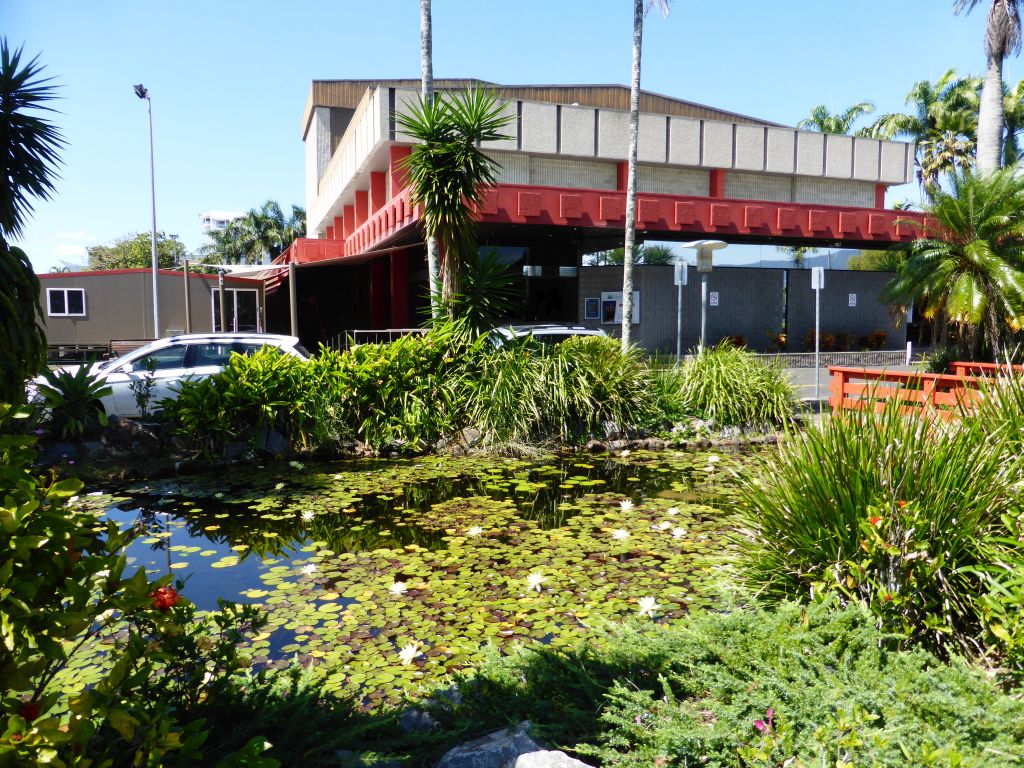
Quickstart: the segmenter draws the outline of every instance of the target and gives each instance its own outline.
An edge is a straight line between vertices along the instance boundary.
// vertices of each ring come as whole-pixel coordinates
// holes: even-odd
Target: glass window
[[[82,317],[86,315],[85,300],[85,290],[80,288],[48,288],[47,293],[47,307],[49,316],[73,316]]]
[[[255,289],[239,289],[227,288],[225,295],[225,308],[227,316],[227,326],[226,331],[251,331],[258,330],[258,295]],[[221,331],[219,289],[215,287],[212,291],[212,312],[215,331]]]
[[[204,343],[192,345],[194,351],[192,365],[193,367],[214,366],[226,366],[233,351],[233,345],[229,343]]]
[[[186,345],[178,345],[160,349],[131,362],[135,371],[143,371],[148,370],[148,365],[152,364],[154,371],[177,368],[183,368],[185,363]]]

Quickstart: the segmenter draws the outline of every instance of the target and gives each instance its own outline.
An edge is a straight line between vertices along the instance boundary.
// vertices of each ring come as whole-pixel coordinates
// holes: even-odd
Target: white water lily
[[[708,464],[718,463],[720,460],[720,456],[713,454],[707,457]]]
[[[622,511],[628,511],[634,509],[634,503],[630,500],[627,499],[620,502],[620,507]]]
[[[400,581],[395,581],[388,588],[390,593],[394,595],[399,596],[403,594],[407,591],[407,586],[406,582]]]
[[[676,538],[682,538],[686,533],[686,529],[680,527],[676,527],[671,530],[672,536]]]
[[[623,540],[628,539],[630,535],[629,532],[624,529],[616,529],[612,534],[612,538],[616,540]]]
[[[467,532],[468,536],[478,536],[482,534],[484,529],[479,526],[474,526],[469,528]]]
[[[654,597],[641,597],[638,602],[639,614],[641,617],[646,615],[653,617],[655,611],[661,607]]]
[[[621,451],[619,455],[624,457],[630,455],[631,451],[629,449],[625,449]]]
[[[288,462],[289,466],[297,470],[303,470],[305,467],[305,465],[298,461],[293,460]]]
[[[671,523],[667,521],[663,521],[651,527],[655,529],[664,531],[671,527]]]
[[[398,654],[404,667],[408,665],[419,655],[419,642],[414,642],[406,645]]]
[[[302,512],[301,519],[306,522],[313,520],[315,513],[311,510],[307,510]]]
[[[539,571],[531,572],[527,577],[527,583],[528,589],[540,592],[542,589],[542,584],[546,581],[546,577]]]
[[[314,573],[318,570],[318,565],[311,563],[302,566],[301,572],[305,575],[310,575]]]
[[[671,507],[667,510],[666,514],[670,516],[674,516],[678,515],[679,511],[678,507]]]

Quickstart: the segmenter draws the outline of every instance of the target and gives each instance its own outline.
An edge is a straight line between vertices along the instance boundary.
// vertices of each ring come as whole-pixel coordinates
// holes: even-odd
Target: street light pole
[[[155,191],[155,172],[151,99],[147,89],[141,83],[134,85],[134,91],[139,98],[147,101],[147,106],[149,125],[150,162],[151,170],[151,196],[152,210],[151,243],[152,289],[153,295],[153,320],[154,338],[161,338],[159,318],[158,262]]]

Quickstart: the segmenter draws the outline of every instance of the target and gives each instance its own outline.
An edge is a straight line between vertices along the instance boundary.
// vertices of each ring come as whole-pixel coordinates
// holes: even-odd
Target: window
[[[227,288],[225,296],[225,306],[227,317],[227,331],[260,331],[261,327],[259,315],[258,296],[256,289],[239,289]],[[219,288],[213,288],[212,295],[213,330],[221,331],[220,317]]]
[[[179,368],[183,368],[185,364],[185,356],[187,347],[183,345],[177,345],[156,350],[145,356],[136,359],[131,362],[134,371],[148,370],[148,365],[152,365],[154,371]]]
[[[49,316],[61,316],[84,317],[86,313],[85,290],[80,288],[47,288],[47,304]]]

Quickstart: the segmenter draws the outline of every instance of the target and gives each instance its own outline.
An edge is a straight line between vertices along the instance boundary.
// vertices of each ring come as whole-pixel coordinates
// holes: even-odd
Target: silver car
[[[164,399],[175,399],[179,391],[178,385],[183,381],[201,379],[221,372],[233,353],[251,354],[265,347],[276,349],[285,354],[307,359],[309,355],[296,337],[280,335],[241,332],[179,335],[157,340],[120,357],[94,364],[90,371],[112,390],[110,394],[100,399],[107,416],[137,417],[141,415],[130,385],[152,372],[154,383],[151,393],[151,402],[155,404]]]

